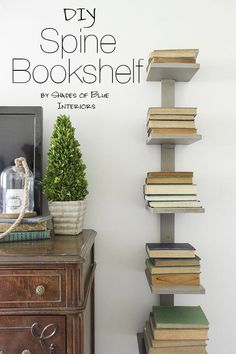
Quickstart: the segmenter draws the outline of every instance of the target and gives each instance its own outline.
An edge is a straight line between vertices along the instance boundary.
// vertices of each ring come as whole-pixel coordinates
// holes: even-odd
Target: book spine
[[[190,177],[154,177],[150,177],[146,178],[146,184],[192,184],[193,182],[192,178]]]
[[[167,201],[150,201],[152,202],[148,202],[148,205],[153,208],[200,208],[201,206],[200,201]]]
[[[148,110],[148,115],[154,114],[171,115],[173,114],[178,115],[191,115],[196,116],[197,112],[197,108],[195,107],[180,107],[170,108],[154,107],[150,107]]]
[[[199,50],[197,49],[169,49],[167,50],[156,50],[152,51],[149,55],[149,59],[151,59],[155,57],[166,58],[192,58],[196,59],[199,52]]]
[[[20,232],[37,231],[43,231],[47,229],[47,223],[45,222],[41,222],[43,223],[29,224],[20,224],[16,227],[14,231],[16,232]],[[8,230],[12,224],[10,223],[0,223],[0,232],[4,232]]]
[[[197,192],[197,190],[196,185],[145,185],[144,190],[147,195],[153,194],[168,195],[176,195],[181,194],[179,195],[196,194]]]
[[[151,122],[162,121],[168,121],[166,122],[172,121],[181,122],[183,121],[194,122],[195,118],[195,116],[194,115],[190,115],[184,114],[186,115],[174,114],[164,114],[166,115],[160,114],[150,114],[148,115],[147,116],[147,121]]]
[[[153,275],[147,270],[150,275],[149,275],[151,282],[152,285],[164,286],[179,285],[179,286],[184,285],[200,285],[200,278],[199,274],[169,274]]]
[[[193,121],[165,121],[158,120],[154,121],[149,121],[147,125],[147,127],[148,129],[163,128],[181,129],[196,129],[195,126],[195,122]]]
[[[9,242],[26,241],[35,240],[46,239],[50,238],[50,230],[45,230],[47,231],[39,231],[21,232],[13,232],[7,235],[7,236],[0,240],[0,242]]]
[[[148,172],[147,175],[149,177],[193,177],[193,172]]]
[[[197,129],[193,128],[151,128],[153,129],[149,129],[148,132],[149,135],[153,135],[158,134],[156,135],[163,134],[167,135],[170,134],[182,135],[189,134],[195,134],[197,133]]]

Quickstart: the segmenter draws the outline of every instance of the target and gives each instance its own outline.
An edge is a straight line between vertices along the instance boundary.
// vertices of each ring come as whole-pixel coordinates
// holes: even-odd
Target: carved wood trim
[[[42,329],[39,323],[34,323],[31,327],[31,335],[37,340],[38,340],[43,350],[51,354],[56,354],[56,345],[52,343],[51,342],[48,347],[47,342],[47,341],[55,336],[57,332],[58,328],[57,324],[53,323],[49,324]]]
[[[81,268],[76,265],[68,265],[66,268],[66,305],[69,307],[79,307],[82,302],[84,298],[83,285],[81,281]]]
[[[83,350],[84,346],[83,341],[83,316],[81,312],[78,316],[78,314],[74,315],[68,315],[67,318],[67,354],[86,354]]]

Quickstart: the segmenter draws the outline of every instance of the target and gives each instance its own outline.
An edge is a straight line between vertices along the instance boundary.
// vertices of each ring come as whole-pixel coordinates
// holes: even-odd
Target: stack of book
[[[24,241],[33,240],[46,239],[50,238],[50,231],[48,226],[48,222],[52,219],[51,216],[37,216],[29,218],[23,218],[20,224],[16,228],[15,230],[2,239],[0,239],[0,242],[9,242]],[[0,218],[0,235],[9,229],[10,226],[14,223],[16,219]]]
[[[195,184],[193,184],[193,172],[147,172],[146,184],[144,186],[144,197],[147,201],[149,207],[154,208],[202,208],[199,200],[197,200],[197,189]]]
[[[161,135],[184,135],[197,134],[197,130],[195,124],[195,117],[197,114],[197,108],[193,107],[181,107],[171,108],[153,107],[148,108],[147,121],[147,131],[149,137],[153,137]]]
[[[196,59],[198,55],[199,51],[198,49],[173,49],[169,50],[156,50],[152,51],[149,55],[147,70],[148,71],[153,63],[175,63],[194,64],[196,63]]]
[[[147,354],[206,354],[206,344],[208,337],[209,323],[205,315],[200,306],[154,306],[147,322],[144,328],[144,340]]]
[[[146,251],[149,257],[146,261],[146,274],[150,284],[155,287],[166,286],[200,286],[200,258],[196,255],[196,251],[194,247],[187,243],[146,243]]]

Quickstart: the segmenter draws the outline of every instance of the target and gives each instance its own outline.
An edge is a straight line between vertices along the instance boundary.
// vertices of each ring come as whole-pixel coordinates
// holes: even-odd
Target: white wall
[[[107,0],[71,1],[60,1],[0,0],[0,36],[1,40],[0,69],[0,105],[39,105],[44,107],[44,162],[49,144],[49,139],[56,116],[62,112],[57,110],[55,100],[40,100],[40,92],[59,90],[63,92],[96,89],[110,93],[110,99],[98,101],[96,110],[81,111],[71,110],[65,112],[70,114],[77,131],[87,169],[89,184],[88,210],[85,227],[97,229],[96,256],[98,265],[96,273],[96,354],[138,354],[135,333],[141,330],[156,299],[150,292],[144,274],[144,243],[159,240],[159,218],[145,211],[142,193],[142,185],[147,171],[160,169],[160,147],[145,145],[145,134],[146,111],[149,106],[160,105],[160,83],[146,83],[144,70],[142,84],[128,85],[97,85],[93,87],[76,84],[56,86],[51,84],[39,85],[32,84],[18,85],[11,84],[11,57],[28,57],[36,64],[40,62],[51,63],[58,58],[49,58],[38,51],[40,30],[51,25],[66,33],[67,25],[61,20],[62,7],[97,7],[97,23],[93,33],[112,33],[117,37],[118,48],[115,54],[109,57],[111,64],[129,62],[131,58],[147,58],[150,50],[162,48],[199,48],[200,70],[190,83],[176,83],[176,106],[198,106],[197,126],[204,139],[196,144],[176,147],[176,169],[194,171],[195,180],[199,187],[199,196],[207,211],[204,215],[176,215],[176,242],[192,242],[202,259],[202,282],[207,291],[206,296],[176,295],[176,304],[201,305],[210,321],[210,338],[208,354],[235,353],[236,310],[234,305],[236,286],[235,275],[236,259],[235,254],[236,186],[235,133],[236,129],[235,108],[236,78],[236,2],[232,0],[170,0],[160,1],[122,0],[115,2]],[[76,32],[77,24],[71,25],[71,29]]]

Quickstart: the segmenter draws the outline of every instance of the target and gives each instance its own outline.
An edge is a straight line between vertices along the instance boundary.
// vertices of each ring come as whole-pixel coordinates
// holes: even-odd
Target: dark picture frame
[[[13,164],[15,158],[21,156],[26,157],[30,168],[34,175],[34,198],[35,210],[39,215],[42,214],[42,192],[40,182],[42,180],[43,164],[43,111],[42,107],[36,106],[0,106],[0,174],[4,168]],[[0,211],[2,206],[1,197],[0,199]]]

